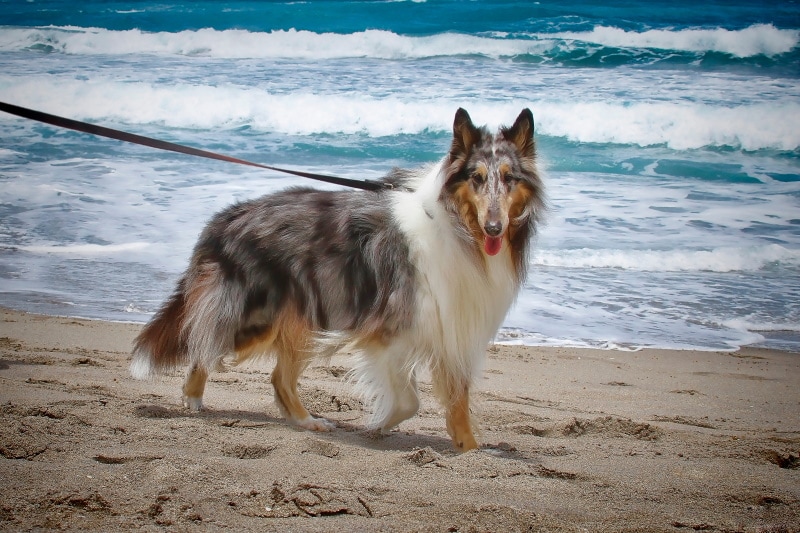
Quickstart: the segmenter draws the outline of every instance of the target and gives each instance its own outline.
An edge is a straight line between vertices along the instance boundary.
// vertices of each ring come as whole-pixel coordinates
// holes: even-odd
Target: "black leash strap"
[[[288,174],[338,185],[370,191],[377,191],[383,189],[391,188],[391,185],[380,181],[364,180],[357,180],[274,167],[198,149],[100,126],[45,113],[2,102],[0,102],[0,110],[10,114],[59,127],[163,150],[228,162],[240,164]]]

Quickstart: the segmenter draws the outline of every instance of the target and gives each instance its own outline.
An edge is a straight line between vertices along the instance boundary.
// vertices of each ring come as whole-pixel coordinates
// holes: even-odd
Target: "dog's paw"
[[[183,396],[183,403],[184,407],[192,411],[199,411],[203,410],[203,406],[202,397],[193,397]]]
[[[334,423],[324,418],[310,416],[304,419],[295,421],[295,424],[305,429],[320,432],[329,432],[335,429],[336,427]]]

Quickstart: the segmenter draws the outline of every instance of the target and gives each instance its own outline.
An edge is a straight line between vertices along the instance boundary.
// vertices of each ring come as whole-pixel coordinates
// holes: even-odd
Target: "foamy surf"
[[[787,53],[796,48],[800,42],[800,31],[792,29],[780,29],[771,24],[754,24],[745,28],[736,30],[720,28],[652,29],[644,31],[626,30],[616,27],[596,26],[593,30],[586,32],[563,32],[552,34],[536,34],[540,38],[559,38],[619,48],[648,48],[673,51],[704,52],[719,52],[738,57],[750,57],[760,55],[769,57]]]
[[[118,254],[143,251],[151,244],[144,242],[131,242],[133,243],[109,244],[104,245],[98,244],[51,245],[38,245],[20,246],[17,248],[21,251],[37,254],[55,254],[77,256],[92,256],[112,254]]]
[[[727,247],[708,250],[678,250],[595,249],[587,248],[563,250],[538,250],[534,252],[533,266],[540,266],[566,268],[608,268],[647,272],[756,272],[763,269],[780,265],[792,268],[800,267],[800,250],[787,248],[777,244],[752,247]]]
[[[304,87],[292,93],[272,92],[267,88],[228,84],[220,86],[179,83],[165,85],[159,82],[123,82],[99,77],[91,81],[38,76],[22,78],[0,74],[4,98],[23,106],[73,118],[101,123],[140,124],[199,130],[225,130],[247,128],[266,133],[308,136],[330,134],[362,135],[377,137],[448,132],[451,111],[461,102],[456,96],[394,94],[381,97],[359,92],[340,93],[310,92]],[[543,99],[522,100],[516,97],[508,101],[480,101],[471,106],[478,114],[491,118],[507,116],[526,104],[534,108],[537,132],[540,136],[559,137],[573,142],[646,146],[664,145],[677,151],[709,147],[729,147],[746,150],[794,150],[800,148],[800,128],[796,128],[796,119],[800,114],[800,101],[789,98],[775,103],[745,102],[735,105],[707,101],[706,94],[724,89],[724,82],[712,78],[685,88],[694,92],[695,98],[689,101],[608,101],[565,94],[554,100],[555,91]],[[634,77],[623,82],[633,90],[640,90]],[[0,122],[14,120],[9,115],[1,115]],[[788,92],[800,95],[800,88]]]
[[[571,41],[624,49],[646,48],[677,52],[719,52],[742,58],[763,55],[770,57],[791,52],[800,43],[800,31],[789,29],[780,29],[771,24],[754,24],[743,29],[731,30],[724,28],[651,29],[644,31],[626,30],[618,27],[598,26],[587,32],[549,32],[509,35],[496,32],[491,36],[473,35],[451,32],[425,36],[405,35],[390,31],[373,29],[349,33],[319,32],[294,29],[261,32],[233,29],[218,30],[210,28],[172,32],[150,32],[139,29],[117,30],[90,27],[58,26],[31,28],[9,28],[0,33],[0,51],[14,51],[30,49],[72,55],[130,55],[145,54],[232,59],[284,59],[323,60],[347,58],[365,58],[394,60],[477,55],[496,59],[522,56],[557,57],[561,47],[557,41]]]

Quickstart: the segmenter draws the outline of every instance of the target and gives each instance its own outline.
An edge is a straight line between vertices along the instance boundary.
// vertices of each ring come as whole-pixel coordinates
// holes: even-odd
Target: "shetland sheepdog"
[[[235,354],[237,363],[262,355],[276,355],[277,363],[271,375],[277,405],[287,420],[309,430],[330,431],[335,425],[308,412],[298,394],[297,381],[313,356],[330,355],[345,348],[354,352],[352,378],[373,413],[369,425],[386,432],[414,415],[419,407],[417,378],[420,368],[428,367],[435,392],[445,409],[446,427],[456,450],[476,449],[470,412],[470,387],[481,370],[487,344],[492,340],[525,279],[530,241],[537,230],[545,204],[543,186],[537,171],[532,112],[525,108],[511,127],[502,127],[495,133],[474,125],[466,110],[456,111],[450,152],[437,164],[418,170],[395,169],[383,179],[392,186],[380,191],[324,191],[307,188],[293,188],[233,205],[214,216],[200,235],[189,264],[176,289],[135,340],[131,370],[134,377],[143,378],[189,364],[182,394],[185,407],[199,411],[209,372],[221,366],[223,356]]]

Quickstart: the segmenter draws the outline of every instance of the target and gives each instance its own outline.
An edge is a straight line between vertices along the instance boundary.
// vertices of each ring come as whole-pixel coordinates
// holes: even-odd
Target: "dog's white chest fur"
[[[416,314],[410,336],[419,356],[447,359],[470,376],[480,369],[487,343],[491,341],[515,298],[518,288],[510,253],[505,247],[497,256],[485,256],[485,264],[456,235],[448,214],[437,200],[441,179],[437,167],[421,179],[418,190],[411,194],[399,192],[393,215],[408,240],[411,260],[416,268],[417,280]]]

